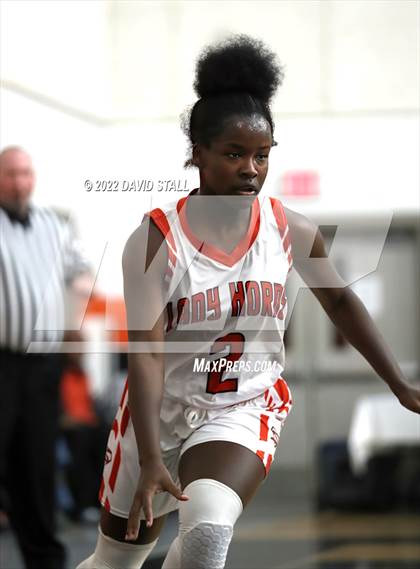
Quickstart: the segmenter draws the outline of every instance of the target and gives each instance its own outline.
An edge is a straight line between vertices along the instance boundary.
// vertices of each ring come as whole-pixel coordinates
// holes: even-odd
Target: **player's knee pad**
[[[94,554],[92,554],[92,555],[81,562],[80,563],[76,568],[77,569],[91,569],[93,568],[92,561],[94,557]]]
[[[98,540],[94,554],[79,564],[76,569],[140,569],[157,542],[157,540],[150,544],[140,545],[130,543],[120,542],[109,537],[103,534],[99,528]]]
[[[198,479],[189,484],[183,491],[190,497],[189,501],[181,502],[179,514],[180,520],[180,528],[179,533],[181,556],[181,569],[220,569],[224,567],[228,549],[233,533],[233,526],[243,510],[242,502],[239,496],[230,488],[224,484],[212,479]]]

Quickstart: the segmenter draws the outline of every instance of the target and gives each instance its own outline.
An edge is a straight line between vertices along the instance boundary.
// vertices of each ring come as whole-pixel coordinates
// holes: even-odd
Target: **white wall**
[[[419,82],[418,26],[419,4],[414,0],[379,0],[360,2],[349,0],[291,0],[250,2],[226,1],[134,1],[117,0],[111,4],[110,23],[112,30],[114,94],[113,102],[116,117],[152,119],[163,117],[176,117],[182,108],[194,100],[191,81],[196,56],[205,45],[230,33],[246,33],[262,39],[276,51],[286,67],[286,80],[274,103],[274,111],[282,113],[310,113],[418,108]]]
[[[110,98],[111,78],[109,66],[109,30],[108,3],[99,1],[75,2],[71,0],[62,0],[58,2],[25,0],[13,1],[7,0],[1,2],[0,35],[0,59],[2,80],[43,95],[84,112],[89,112],[95,115],[107,115],[110,110]]]
[[[204,46],[230,33],[246,33],[262,39],[278,54],[286,68],[286,80],[273,105],[275,113],[379,112],[419,110],[419,3],[415,0],[374,0],[355,2],[351,0],[281,0],[252,2],[235,0],[189,1],[165,0],[88,0],[84,2],[36,0],[2,0],[1,5],[1,68],[3,81],[48,97],[62,104],[107,120],[174,120],[185,106],[194,102],[192,83],[195,59]]]

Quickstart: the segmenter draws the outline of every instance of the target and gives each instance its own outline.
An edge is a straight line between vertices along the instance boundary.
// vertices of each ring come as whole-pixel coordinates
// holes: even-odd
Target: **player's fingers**
[[[127,522],[127,527],[125,539],[128,540],[133,540],[137,539],[140,525],[140,516],[142,505],[142,500],[140,496],[136,494],[132,504]]]
[[[151,527],[153,523],[153,513],[152,504],[153,492],[149,491],[150,492],[145,493],[143,503],[143,510],[145,515],[146,525],[147,527]]]
[[[168,485],[167,487],[167,491],[173,495],[173,496],[179,500],[183,501],[187,501],[189,499],[176,484],[171,481]]]

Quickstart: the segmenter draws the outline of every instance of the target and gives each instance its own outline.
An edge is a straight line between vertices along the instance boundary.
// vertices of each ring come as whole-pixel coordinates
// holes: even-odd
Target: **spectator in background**
[[[74,504],[70,517],[75,521],[99,521],[99,506],[98,495],[102,474],[103,462],[109,430],[109,425],[104,421],[95,407],[89,384],[89,379],[83,368],[81,353],[67,354],[64,373],[61,380],[61,405],[62,409],[61,426],[70,454],[70,460],[66,468],[66,476]],[[78,340],[83,341],[80,336]]]
[[[9,147],[0,152],[0,486],[2,507],[6,508],[27,568],[42,569],[63,569],[65,565],[65,549],[55,535],[55,444],[58,427],[59,380],[62,373],[62,356],[57,353],[65,331],[66,290],[78,276],[87,272],[88,266],[75,244],[70,225],[51,210],[34,207],[30,202],[34,188],[35,176],[30,156],[20,147]],[[28,353],[30,343],[38,341],[39,353]]]

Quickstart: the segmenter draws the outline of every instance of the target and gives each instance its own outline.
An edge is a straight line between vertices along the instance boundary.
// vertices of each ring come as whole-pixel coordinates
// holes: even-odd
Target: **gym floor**
[[[365,513],[355,512],[315,511],[307,491],[307,481],[305,475],[288,475],[281,471],[272,470],[270,477],[238,522],[226,565],[226,569],[420,569],[420,512]],[[60,516],[60,535],[68,547],[70,569],[74,569],[80,560],[91,554],[96,538],[96,525],[77,525]],[[7,530],[0,533],[0,569],[22,569],[22,563],[11,532]],[[145,565],[145,569],[157,569],[161,567],[164,554],[176,531],[176,515],[169,518],[153,558]]]

